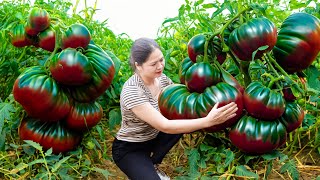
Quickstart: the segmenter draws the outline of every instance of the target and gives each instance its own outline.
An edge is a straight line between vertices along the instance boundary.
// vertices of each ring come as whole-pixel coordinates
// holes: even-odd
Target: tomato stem
[[[235,20],[241,15],[245,12],[251,9],[252,8],[248,8],[248,7],[244,9],[239,12],[232,18],[224,24],[218,32],[220,32],[221,45],[223,49],[222,51],[225,52],[229,51],[229,47],[225,44],[224,39],[224,32],[227,27]]]
[[[304,92],[296,82],[292,80],[287,72],[277,63],[275,59],[273,59],[271,55],[268,53],[267,52],[267,56],[269,59],[276,67],[285,77],[287,77],[286,79],[290,80],[290,83],[293,83],[294,85],[293,87],[302,94],[304,94]]]

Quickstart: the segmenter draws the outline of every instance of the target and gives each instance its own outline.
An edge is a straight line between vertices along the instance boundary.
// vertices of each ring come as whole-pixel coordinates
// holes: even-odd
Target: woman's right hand
[[[224,106],[218,108],[219,103],[216,103],[214,106],[205,118],[206,118],[208,127],[210,127],[216,125],[221,124],[228,120],[228,119],[232,118],[236,116],[236,111],[238,110],[237,106],[238,105],[233,102],[230,103]]]

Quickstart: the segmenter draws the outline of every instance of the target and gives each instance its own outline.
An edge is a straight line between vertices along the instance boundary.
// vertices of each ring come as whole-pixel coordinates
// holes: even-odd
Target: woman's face
[[[163,72],[165,64],[165,61],[162,53],[159,49],[155,49],[150,55],[146,61],[141,65],[137,65],[140,75],[150,78],[155,78],[160,77]]]

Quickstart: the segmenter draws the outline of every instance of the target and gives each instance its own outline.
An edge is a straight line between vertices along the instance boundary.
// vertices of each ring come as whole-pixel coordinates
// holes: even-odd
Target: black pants
[[[113,143],[112,149],[112,153],[113,159],[118,167],[132,180],[158,180],[160,179],[154,167],[154,164],[160,164],[165,156],[169,151],[178,141],[181,138],[182,134],[168,134],[159,132],[158,136],[154,139],[144,142],[131,142],[123,141],[115,139]]]

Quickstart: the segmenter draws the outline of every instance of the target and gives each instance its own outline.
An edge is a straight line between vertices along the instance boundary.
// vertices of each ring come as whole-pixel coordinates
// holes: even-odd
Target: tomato
[[[273,121],[265,121],[259,120],[250,116],[245,115],[234,125],[229,133],[229,137],[233,145],[234,145],[242,151],[246,153],[253,154],[262,154],[270,152],[285,143],[287,135],[286,128],[282,123],[277,120]]]
[[[296,103],[292,102],[287,102],[286,105],[285,111],[280,119],[280,120],[284,125],[286,128],[288,133],[289,133],[298,128],[301,124],[304,118],[304,112],[302,108]]]
[[[207,40],[206,41],[206,36],[202,34],[200,34],[193,36],[189,41],[187,46],[188,50],[188,55],[190,59],[194,62],[198,62],[196,60],[198,55],[204,55],[205,44]],[[220,38],[217,36],[216,36],[212,38],[208,44],[207,54],[213,59],[216,57],[216,58],[221,65],[225,60],[226,58],[226,53],[222,51]]]
[[[204,93],[189,92],[186,86],[181,84],[174,84],[170,85],[163,89],[158,98],[159,108],[160,112],[168,119],[190,119],[194,118],[205,117],[215,104],[219,101],[219,107],[234,101],[237,104],[238,108],[237,114],[234,118],[230,119],[223,124],[205,129],[205,130],[210,132],[217,131],[224,129],[232,125],[241,117],[243,109],[243,104],[242,95],[237,89],[226,83],[221,82],[213,86],[211,86],[205,89]]]
[[[284,99],[287,101],[292,101],[296,100],[296,97],[294,95],[290,86],[285,86],[282,90]]]
[[[240,60],[247,61],[252,61],[252,53],[262,46],[268,45],[267,49],[262,51],[258,51],[255,56],[255,59],[259,59],[264,53],[270,51],[275,46],[277,39],[277,29],[275,25],[271,21],[266,18],[254,18],[243,24],[239,27],[233,30],[230,35],[228,40],[229,46],[231,50]]]
[[[278,118],[284,113],[285,109],[285,101],[281,94],[281,93],[275,91],[270,89],[271,88],[266,87],[260,82],[253,82],[248,85],[244,92],[244,102],[245,108],[250,115],[256,118],[266,120],[270,120],[270,121]]]
[[[219,69],[214,66],[213,66],[206,62],[200,62],[192,65],[187,71],[185,75],[185,83],[188,89],[192,92],[196,92],[200,93],[204,91],[207,87],[214,85],[220,81],[220,73]]]
[[[75,23],[77,24],[72,24],[66,31],[63,35],[62,40],[62,49],[65,49],[69,47],[71,48],[75,48],[79,47],[86,48],[90,42],[91,38],[91,35],[87,27],[82,24],[81,24]]]
[[[28,22],[29,26],[27,26],[35,32],[40,32],[48,28],[50,24],[50,16],[46,10],[41,8],[35,7],[33,8],[32,8],[29,14],[28,18]],[[32,35],[31,33],[30,35]]]
[[[45,50],[52,52],[54,51],[56,38],[55,31],[52,27],[50,27],[48,28],[42,32],[40,32],[38,36],[39,40],[39,47]]]
[[[93,101],[105,92],[111,84],[113,79],[115,75],[115,67],[113,62],[109,55],[101,49],[98,45],[90,44],[89,44],[87,48],[84,53],[84,54],[88,59],[93,68],[93,71],[91,80],[87,83],[78,87],[69,87],[69,90],[71,94],[74,99],[80,102],[89,102]]]
[[[188,54],[190,59],[194,62],[196,62],[196,59],[198,55],[203,55],[204,53],[204,47],[206,40],[206,39],[205,35],[201,34],[200,34],[193,36],[189,41],[187,46],[188,50]]]
[[[65,117],[69,113],[71,106],[70,108],[69,100],[67,96],[58,85],[55,80],[48,75],[44,67],[40,66],[34,66],[28,68],[19,75],[14,84],[13,91],[13,95],[15,100],[20,103],[29,116],[35,118],[39,119],[43,121],[58,121]]]
[[[52,148],[52,151],[54,154],[65,153],[74,149],[80,144],[82,137],[82,133],[76,133],[67,129],[63,125],[60,121],[53,123],[40,121],[36,119],[26,118],[21,121],[19,128],[19,133],[20,139],[25,140],[31,140],[38,143],[46,150]]]
[[[26,33],[23,24],[18,24],[18,25],[14,27],[10,33],[11,35],[11,42],[13,46],[18,47],[23,47],[27,46],[32,45],[32,42],[30,38]]]
[[[103,112],[101,105],[98,102],[94,101],[93,102],[87,103],[81,103],[75,102],[72,107],[70,112],[65,121],[68,128],[74,130],[78,132],[83,132],[87,131],[93,127],[100,122],[101,118],[102,118]]]
[[[320,49],[320,20],[316,17],[312,15],[305,13],[294,13],[285,19],[281,26],[280,30],[278,34],[278,39],[273,51],[274,56],[276,60],[280,65],[283,68],[288,72],[291,73],[297,72],[307,68],[316,58]]]
[[[83,85],[87,83],[91,80],[93,72],[93,68],[90,62],[87,57],[80,52],[79,52],[75,49],[71,48],[67,48],[58,54],[56,54],[50,63],[50,70],[53,78],[58,82],[65,85]]]

